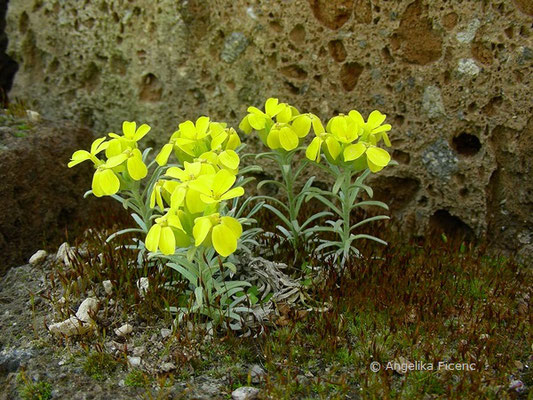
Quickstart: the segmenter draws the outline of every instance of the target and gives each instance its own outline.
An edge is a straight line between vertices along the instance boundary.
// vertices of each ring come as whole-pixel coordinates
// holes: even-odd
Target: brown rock
[[[63,236],[67,227],[71,235],[88,226],[93,221],[99,207],[108,208],[109,202],[93,199],[83,199],[83,195],[91,186],[92,167],[87,163],[71,169],[67,168],[67,164],[73,152],[81,148],[88,148],[92,136],[89,130],[65,122],[57,123],[45,121],[22,131],[15,126],[11,128],[4,127],[0,134],[1,153],[0,166],[2,173],[2,182],[0,186],[0,196],[2,203],[0,210],[0,251],[4,260],[0,264],[0,275],[10,267],[24,263],[45,241],[52,243]]]
[[[353,0],[309,0],[310,6],[315,17],[325,26],[333,30],[336,30],[343,26],[350,18],[353,12],[354,2]]]
[[[423,65],[436,61],[442,56],[442,37],[433,29],[431,20],[427,15],[427,8],[421,0],[416,0],[407,7],[402,17],[399,28],[396,32],[394,38],[394,47],[398,47],[398,51],[405,61],[409,63]]]

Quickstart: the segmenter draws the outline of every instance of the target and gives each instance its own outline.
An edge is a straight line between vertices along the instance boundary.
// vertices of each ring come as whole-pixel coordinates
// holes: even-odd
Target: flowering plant
[[[373,111],[366,122],[359,112],[355,110],[350,111],[348,115],[341,114],[330,119],[325,129],[319,117],[310,113],[302,114],[294,107],[270,97],[266,102],[264,112],[254,107],[248,107],[248,114],[241,122],[239,128],[248,134],[255,130],[262,141],[271,151],[260,154],[256,157],[266,157],[273,160],[279,165],[282,181],[266,180],[258,184],[273,183],[283,189],[287,196],[287,204],[270,196],[256,196],[270,201],[276,205],[264,205],[283,221],[278,228],[296,249],[300,239],[307,240],[317,232],[329,232],[337,235],[339,239],[334,241],[322,239],[317,251],[329,248],[335,248],[332,252],[335,258],[342,255],[343,263],[351,253],[359,254],[357,248],[352,244],[355,240],[364,238],[386,243],[375,237],[364,234],[353,234],[352,231],[369,222],[389,218],[388,216],[375,216],[351,225],[350,216],[353,208],[371,205],[389,209],[385,203],[371,200],[357,202],[360,190],[364,189],[371,198],[373,194],[372,189],[363,182],[371,172],[378,172],[391,163],[391,157],[386,150],[378,146],[382,140],[387,147],[391,145],[387,132],[391,130],[391,125],[383,123],[386,116],[378,111]],[[331,190],[322,190],[313,186],[314,176],[308,179],[299,192],[295,193],[295,182],[307,165],[306,159],[293,168],[293,159],[298,150],[305,150],[305,157],[334,177],[335,182]],[[323,211],[312,216],[300,224],[298,215],[303,201],[315,198],[324,204],[329,211]],[[321,218],[337,215],[339,219],[326,221],[327,226],[312,226]],[[307,147],[299,147],[312,128],[315,136]],[[357,174],[361,175],[354,181]],[[323,158],[326,162],[320,163]]]

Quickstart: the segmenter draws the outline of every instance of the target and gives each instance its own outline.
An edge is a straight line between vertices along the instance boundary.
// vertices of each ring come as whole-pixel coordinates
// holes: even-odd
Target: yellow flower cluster
[[[159,250],[166,255],[174,254],[176,247],[202,246],[213,247],[221,256],[228,256],[236,250],[238,240],[242,233],[241,224],[234,218],[221,215],[223,202],[244,195],[243,187],[233,187],[236,182],[240,159],[235,150],[241,143],[236,131],[222,123],[213,122],[207,117],[200,117],[195,123],[188,121],[182,123],[154,160],[162,167],[165,167],[173,150],[180,166],[171,166],[167,167],[162,178],[153,183],[150,188],[149,207],[160,214],[147,232],[145,247],[152,252]],[[104,138],[97,139],[92,145],[90,152],[81,149],[73,154],[69,167],[76,165],[85,160],[92,160],[96,169],[93,180],[92,190],[97,197],[119,193],[121,180],[126,182],[130,179],[137,181],[146,177],[148,170],[142,159],[142,155],[136,144],[151,128],[145,124],[136,129],[136,122],[124,122],[123,128],[124,135],[108,134],[112,139],[108,141]],[[99,159],[95,156],[105,150],[107,161]]]
[[[108,133],[112,140],[106,141],[106,137],[99,138],[92,143],[90,152],[83,150],[78,150],[72,156],[68,166],[70,168],[86,160],[92,160],[96,170],[93,177],[92,186],[93,194],[98,197],[106,195],[114,195],[119,191],[121,182],[119,177],[126,179],[130,178],[137,181],[143,179],[147,174],[147,168],[142,159],[142,155],[138,147],[137,142],[145,136],[151,129],[148,125],[144,124],[137,128],[135,122],[124,121],[123,126],[123,137],[113,133]],[[101,160],[95,156],[105,150],[107,161]]]
[[[348,115],[341,114],[330,119],[325,128],[319,118],[313,114],[300,114],[297,109],[285,103],[279,103],[278,99],[270,98],[265,102],[265,112],[253,107],[248,107],[248,115],[241,121],[239,128],[248,134],[256,130],[264,144],[274,151],[290,151],[296,149],[307,135],[312,126],[315,136],[306,149],[306,158],[319,163],[323,153],[331,164],[342,164],[356,170],[362,170],[368,167],[373,172],[378,172],[390,163],[391,158],[388,152],[377,146],[382,139],[386,146],[391,146],[387,133],[391,129],[391,125],[383,123],[387,116],[376,110],[371,112],[366,122],[359,112],[355,110],[350,111]]]

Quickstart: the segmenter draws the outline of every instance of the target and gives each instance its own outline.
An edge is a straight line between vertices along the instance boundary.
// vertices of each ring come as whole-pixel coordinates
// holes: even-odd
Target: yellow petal
[[[145,240],[145,247],[151,252],[156,252],[158,248],[160,239],[161,231],[161,226],[158,224],[154,224],[150,229]]]
[[[278,103],[280,101],[276,98],[268,98],[265,104],[265,112],[268,116],[273,117],[281,111],[282,109]]]
[[[237,248],[237,239],[233,232],[230,228],[223,224],[219,224],[213,228],[212,237],[213,246],[215,249],[221,256],[226,257],[233,253]]]
[[[387,165],[390,161],[391,157],[389,153],[385,150],[378,147],[370,147],[367,151],[367,157],[369,161],[378,166],[383,167]]]
[[[294,119],[292,123],[292,127],[294,131],[295,131],[299,138],[301,138],[305,137],[309,133],[311,126],[311,120],[309,116],[305,115],[301,115]]]
[[[211,150],[215,150],[219,149],[228,136],[229,135],[225,132],[222,132],[217,135],[211,140],[210,148]]]
[[[223,169],[218,172],[217,173],[214,178],[212,188],[213,193],[218,199],[223,194],[228,191],[235,182],[237,177],[227,170]]]
[[[98,182],[98,185],[104,195],[112,195],[117,193],[120,187],[120,181],[111,169],[105,169],[95,173],[95,178]]]
[[[322,141],[319,137],[315,137],[309,145],[306,150],[306,157],[310,160],[318,162],[320,161],[320,149],[322,142]]]
[[[134,122],[124,121],[123,124],[123,132],[125,137],[129,139],[131,139],[134,137],[136,130],[136,123]]]
[[[267,137],[267,146],[272,149],[274,150],[280,148],[281,146],[280,140],[279,135],[280,137],[280,131],[277,129],[271,129]]]
[[[197,247],[201,245],[204,241],[211,230],[212,224],[209,217],[200,217],[195,220],[195,223],[193,229],[193,236],[195,240],[195,246]]]
[[[189,120],[179,124],[179,129],[183,138],[193,139],[196,138],[196,129],[194,123]]]
[[[146,166],[142,160],[142,156],[139,150],[135,149],[133,153],[134,155],[128,158],[127,163],[127,167],[129,175],[135,180],[140,180],[146,177],[148,172]]]
[[[183,229],[180,218],[179,219],[178,215],[173,214],[169,214],[167,218],[168,224],[168,225],[178,229]]]
[[[330,155],[331,156],[333,160],[336,160],[341,151],[341,146],[335,138],[328,136],[326,139],[326,146]]]
[[[383,114],[377,110],[373,110],[370,114],[367,121],[368,126],[371,131],[373,130],[383,123],[387,116]]]
[[[353,110],[349,112],[349,117],[353,119],[359,127],[365,124],[364,118],[362,116],[358,111],[354,110]]]
[[[97,170],[94,174],[93,176],[92,183],[92,188],[93,194],[97,197],[101,197],[105,195],[104,191],[103,190],[100,185],[99,174],[100,176],[101,171]]]
[[[222,218],[221,216],[221,223],[231,229],[235,236],[238,238],[241,236],[242,232],[243,231],[242,226],[238,220],[232,217],[227,216],[223,216]]]
[[[382,132],[382,137],[386,146],[389,147],[391,146],[391,143],[389,138],[386,132]]]
[[[325,132],[325,130],[322,123],[318,117],[314,115],[313,114],[311,118],[312,120],[312,124],[314,132],[317,136]]]
[[[128,155],[124,153],[122,153],[108,159],[105,164],[107,168],[113,168],[123,163],[128,157]]]
[[[234,150],[241,145],[241,141],[239,136],[234,130],[233,133],[231,133],[228,140],[226,144],[226,150]]]
[[[240,161],[238,154],[234,151],[232,150],[226,150],[221,153],[218,157],[218,159],[223,166],[229,169],[233,170],[238,168]]]
[[[367,151],[367,146],[360,142],[359,143],[353,144],[345,148],[344,153],[344,161],[350,161],[355,160],[357,159]]]
[[[122,153],[123,149],[123,147],[120,139],[112,139],[112,140],[108,142],[108,145],[106,149],[106,154],[107,158],[110,158],[117,155]]]
[[[202,116],[197,119],[195,126],[196,126],[197,136],[198,139],[202,138],[206,136],[210,121],[209,118],[210,117]]]
[[[168,226],[161,228],[161,232],[159,240],[159,247],[164,255],[172,255],[175,251],[175,239],[174,234],[172,230],[173,229]]]
[[[243,118],[239,125],[239,129],[243,131],[245,134],[249,134],[251,133],[253,129],[248,120],[248,116],[247,116]]]
[[[72,156],[71,155],[71,160],[68,164],[69,169],[70,168],[86,160],[92,159],[91,158],[91,154],[85,150],[79,150],[75,152],[74,152]]]
[[[178,167],[171,167],[166,171],[165,176],[167,176],[178,179],[182,182],[184,182],[188,180],[189,179],[189,175],[184,171]]]
[[[287,104],[282,104],[283,108],[276,116],[276,121],[279,123],[287,123],[291,120],[292,116],[292,112],[290,106],[286,105]]]
[[[253,114],[249,114],[248,117],[248,121],[251,126],[252,127],[256,130],[261,130],[265,128],[266,123],[266,119],[263,115]]]
[[[168,160],[169,157],[173,149],[173,144],[165,144],[160,152],[155,159],[158,164],[158,165],[163,166],[167,164]]]
[[[186,189],[182,187],[178,187],[172,192],[170,204],[172,209],[176,209],[180,207],[183,204],[187,191]]]
[[[138,141],[144,137],[151,129],[152,128],[148,125],[146,124],[142,124],[136,131],[135,134],[132,139],[136,141]]]
[[[298,136],[294,131],[294,130],[288,127],[283,127],[280,132],[279,136],[279,140],[282,147],[287,151],[293,150],[294,149],[298,147],[299,140]]]
[[[203,212],[207,206],[207,204],[201,200],[199,191],[188,189],[185,197],[187,209],[190,213],[195,214]]]
[[[107,148],[108,144],[108,142],[106,143],[102,143],[105,141],[106,137],[102,137],[102,138],[97,139],[92,143],[91,148],[91,154],[95,155],[99,153],[101,151]]]
[[[220,200],[227,200],[238,197],[244,195],[244,189],[241,187],[236,187],[226,192],[220,198]]]

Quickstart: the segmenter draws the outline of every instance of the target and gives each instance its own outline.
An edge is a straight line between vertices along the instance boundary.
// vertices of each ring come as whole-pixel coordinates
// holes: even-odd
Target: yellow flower
[[[216,175],[203,175],[196,180],[190,183],[190,187],[200,193],[200,199],[207,204],[216,204],[222,201],[231,199],[242,196],[244,193],[244,189],[240,187],[231,188],[236,180],[236,176],[227,170],[223,169],[216,173]]]
[[[314,132],[316,136],[309,145],[306,150],[306,157],[311,160],[316,162],[320,161],[321,150],[324,150],[327,157],[333,161],[336,160],[341,151],[341,147],[339,143],[331,133],[332,132],[326,132],[319,118],[315,115],[311,115],[311,120]]]
[[[109,136],[113,138],[110,142],[106,150],[106,156],[109,158],[118,155],[128,148],[132,149],[137,147],[137,142],[143,138],[151,129],[150,125],[142,124],[138,129],[135,122],[124,121],[122,126],[123,136],[120,136],[115,133],[109,133]]]
[[[83,150],[79,150],[73,153],[71,160],[68,164],[69,169],[70,168],[86,160],[90,160],[97,166],[103,163],[103,161],[99,160],[96,155],[107,148],[110,142],[105,142],[105,137],[95,140],[91,145],[90,152]]]
[[[344,153],[344,161],[347,162],[357,160],[364,155],[366,155],[367,162],[369,169],[373,172],[377,172],[387,166],[391,159],[389,153],[385,150],[361,141],[345,148]]]
[[[225,258],[237,250],[237,244],[242,232],[242,225],[234,218],[226,216],[220,217],[220,213],[215,213],[211,215],[196,218],[193,229],[193,234],[195,241],[195,246],[197,247],[203,244],[209,246],[212,244],[216,252]]]
[[[152,252],[156,252],[159,248],[163,254],[168,255],[174,254],[176,245],[175,230],[183,231],[183,228],[180,219],[172,210],[163,216],[156,219],[154,224],[150,229],[147,235],[145,242],[146,249]]]
[[[377,145],[382,138],[386,146],[390,147],[391,143],[386,132],[391,131],[391,125],[389,124],[382,125],[387,116],[376,110],[372,111],[369,116],[366,123],[359,112],[355,110],[349,111],[349,117],[355,121],[357,125],[362,128],[361,136],[361,140],[371,143],[373,145]]]

